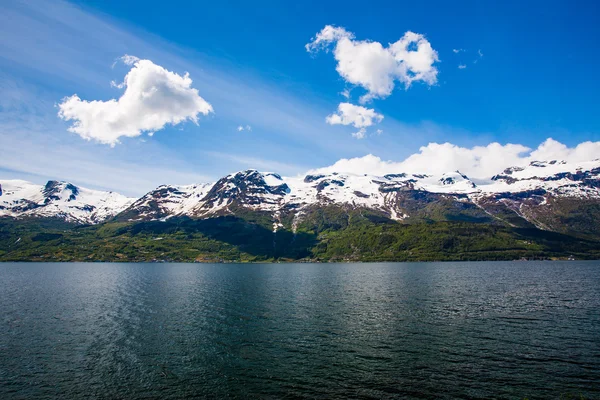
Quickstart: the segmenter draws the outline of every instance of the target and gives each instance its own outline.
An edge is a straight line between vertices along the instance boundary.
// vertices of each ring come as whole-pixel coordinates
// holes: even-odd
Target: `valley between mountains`
[[[66,182],[50,181],[43,186],[16,180],[0,180],[0,261],[231,261],[250,262],[273,261],[409,261],[432,260],[508,260],[526,258],[600,258],[600,160],[577,163],[552,160],[531,162],[528,166],[507,168],[486,180],[476,181],[456,170],[439,176],[398,172],[380,176],[339,172],[315,173],[294,177],[249,170],[228,175],[214,183],[181,186],[163,185],[139,198],[130,198],[116,193],[86,189]]]

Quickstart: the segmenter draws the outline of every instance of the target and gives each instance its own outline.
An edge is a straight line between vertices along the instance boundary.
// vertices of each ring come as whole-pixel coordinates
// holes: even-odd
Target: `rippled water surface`
[[[512,263],[438,263],[214,265],[208,264],[0,264],[0,398],[183,398],[192,396],[219,398],[515,398],[600,398],[600,262],[516,262]]]

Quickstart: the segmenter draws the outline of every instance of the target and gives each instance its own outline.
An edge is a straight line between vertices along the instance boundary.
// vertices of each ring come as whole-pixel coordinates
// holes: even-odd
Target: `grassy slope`
[[[77,226],[54,220],[24,220],[0,219],[0,261],[148,261],[155,260],[178,261],[289,261],[303,259],[330,261],[348,260],[355,261],[479,260],[507,260],[525,257],[555,257],[600,258],[600,241],[528,228],[518,228],[465,221],[450,221],[404,224],[396,223],[373,211],[335,207],[331,206],[307,211],[292,233],[292,217],[283,215],[281,223],[286,227],[273,234],[271,215],[260,213],[248,213],[202,220],[175,218],[162,222],[157,221],[132,223],[114,221],[96,226]]]
[[[430,223],[414,223],[404,224],[393,222],[381,215],[369,210],[353,210],[336,207],[323,207],[310,212],[299,228],[317,236],[318,244],[312,249],[313,257],[324,260],[381,261],[458,260],[509,260],[524,257],[567,257],[571,255],[581,258],[600,258],[600,242],[595,238],[583,238],[526,227],[515,228],[504,225],[484,223],[473,223],[470,218],[438,221]]]

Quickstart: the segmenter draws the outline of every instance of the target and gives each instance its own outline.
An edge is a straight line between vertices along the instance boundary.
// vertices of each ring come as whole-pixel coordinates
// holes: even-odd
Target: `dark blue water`
[[[600,398],[600,262],[516,262],[508,263],[321,264],[224,265],[188,264],[0,264],[0,398],[184,398],[188,397],[233,398],[479,398],[533,399],[570,398]]]

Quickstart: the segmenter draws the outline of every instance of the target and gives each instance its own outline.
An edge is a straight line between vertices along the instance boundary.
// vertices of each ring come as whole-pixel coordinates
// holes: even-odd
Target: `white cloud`
[[[563,160],[569,162],[580,162],[598,159],[600,152],[600,142],[583,142],[572,149],[559,142],[549,138],[533,150],[521,144],[507,144],[491,143],[486,146],[477,146],[470,148],[461,147],[450,143],[431,143],[420,148],[419,152],[412,155],[400,162],[390,161],[385,161],[371,154],[361,157],[349,159],[341,159],[331,166],[310,171],[309,173],[345,172],[346,173],[384,175],[390,173],[413,173],[440,174],[457,170],[476,180],[485,181],[509,167],[527,165],[533,161],[542,161]]]
[[[353,137],[360,140],[360,139],[364,139],[366,136],[366,130],[365,128],[361,128],[356,132],[352,133],[352,137]]]
[[[383,130],[381,129],[377,129],[376,132],[377,135],[381,135],[383,132]]]
[[[237,130],[238,132],[247,131],[251,132],[252,131],[252,127],[249,125],[247,125],[243,126],[241,125],[237,127]]]
[[[122,61],[127,65],[131,66],[133,65],[140,60],[138,57],[126,54],[119,59]]]
[[[340,93],[341,95],[347,99],[350,99],[350,89],[347,88],[345,89],[341,92]]]
[[[452,51],[456,54],[461,52],[465,52],[467,50],[461,49],[453,49]]]
[[[458,69],[465,69],[468,67],[464,64],[460,64],[459,66],[458,64]]]
[[[594,142],[588,141],[580,143],[575,148],[570,148],[563,144],[553,139],[549,138],[531,153],[531,160],[564,160],[568,162],[582,162],[600,159],[600,142]]]
[[[311,42],[305,45],[305,49],[309,52],[313,52],[322,49],[328,51],[327,47],[332,43],[343,39],[347,39],[351,40],[354,39],[354,34],[345,30],[344,28],[340,27],[335,27],[331,25],[326,25],[316,36]]]
[[[437,75],[438,71],[434,64],[439,61],[437,53],[423,35],[407,31],[401,39],[385,47],[381,43],[367,40],[362,41],[354,40],[354,34],[345,30],[344,28],[327,25],[305,47],[308,52],[315,52],[323,49],[328,50],[330,45],[335,44],[333,51],[334,57],[337,62],[337,71],[343,79],[352,84],[363,87],[368,92],[359,100],[363,103],[375,98],[384,98],[389,96],[394,89],[396,80],[400,81],[407,89],[414,82],[421,81],[429,85],[434,85],[437,81]]]
[[[113,80],[110,82],[110,86],[114,88],[121,89],[125,88],[124,87],[124,82],[118,83],[117,82]]]
[[[365,128],[382,121],[384,117],[373,109],[369,109],[362,106],[359,106],[344,102],[339,104],[337,112],[326,117],[326,122],[331,125],[351,125],[357,128]]]
[[[213,112],[213,107],[198,94],[198,90],[191,87],[192,81],[187,73],[182,76],[153,63],[149,60],[141,60],[133,56],[126,55],[121,59],[126,65],[133,65],[121,84],[112,83],[117,87],[126,89],[120,98],[106,101],[97,100],[89,101],[80,99],[76,94],[66,98],[59,105],[59,117],[66,121],[74,121],[69,130],[88,140],[93,140],[113,146],[118,143],[120,137],[136,137],[145,132],[151,134],[162,129],[167,124],[176,125],[187,120],[197,123],[199,114],[206,115]]]
[[[367,134],[366,128],[382,121],[384,117],[373,109],[369,109],[361,106],[357,106],[350,103],[340,103],[337,112],[326,117],[326,122],[331,125],[351,125],[360,130],[352,133],[352,137],[359,139],[364,139]]]
[[[244,131],[244,127],[240,125],[240,126],[237,127],[237,131],[239,132]]]

